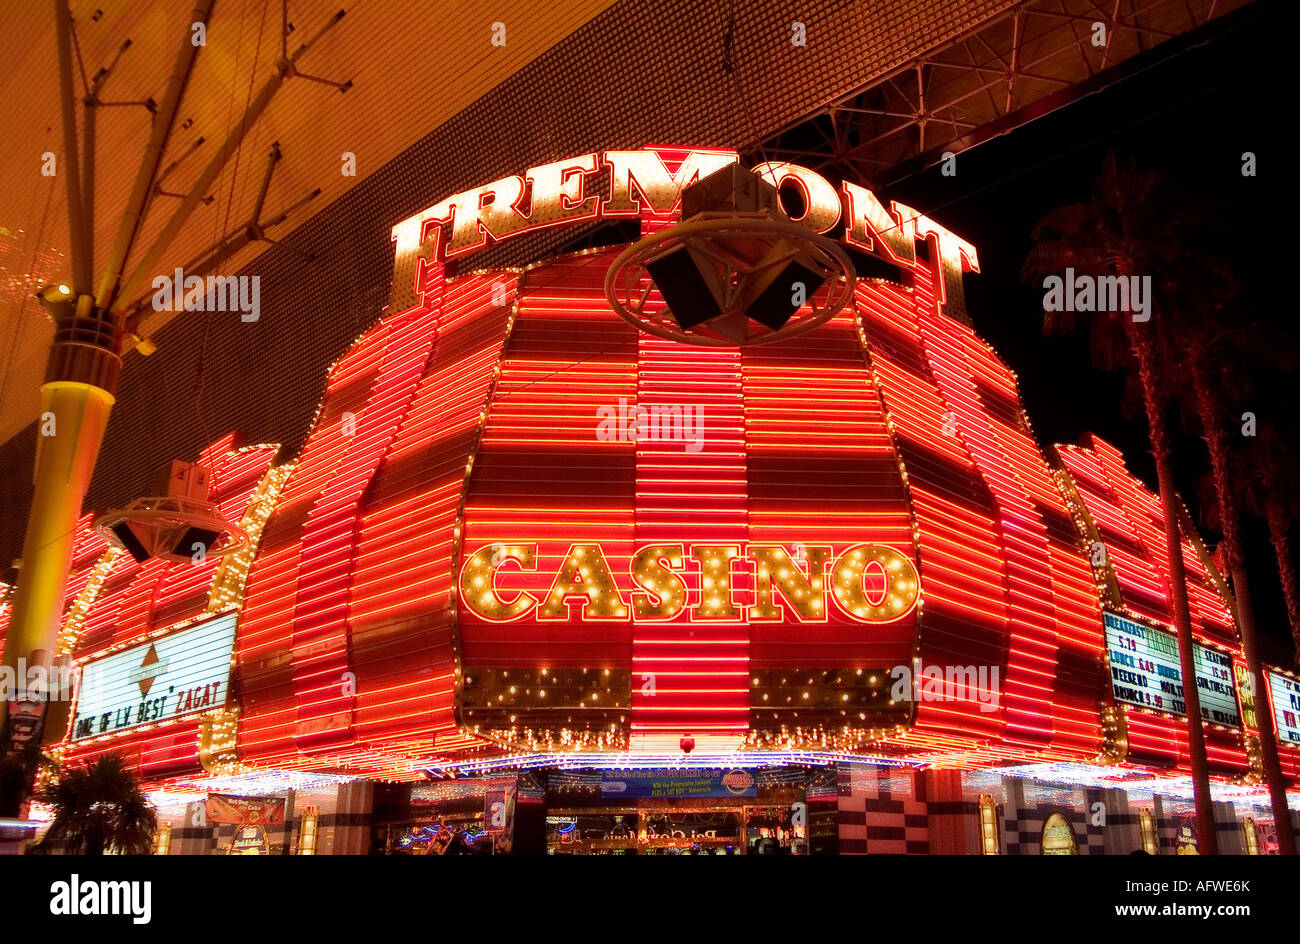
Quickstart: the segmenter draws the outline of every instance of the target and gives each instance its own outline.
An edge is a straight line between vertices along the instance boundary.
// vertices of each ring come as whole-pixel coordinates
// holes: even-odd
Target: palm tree
[[[1149,276],[1154,289],[1149,321],[1137,322],[1130,313],[1118,311],[1087,313],[1044,310],[1044,332],[1071,331],[1081,317],[1088,320],[1094,353],[1103,367],[1114,367],[1121,351],[1135,359],[1163,511],[1170,576],[1170,594],[1179,650],[1191,766],[1201,847],[1205,854],[1217,854],[1217,842],[1195,670],[1194,651],[1175,491],[1170,464],[1170,438],[1165,413],[1170,398],[1161,364],[1159,331],[1167,326],[1168,315],[1188,289],[1183,282],[1185,250],[1204,220],[1154,173],[1140,171],[1131,160],[1118,159],[1112,152],[1106,157],[1089,202],[1063,206],[1049,212],[1034,228],[1035,243],[1023,268],[1026,278],[1040,280],[1046,275],[1061,275],[1067,267],[1085,276]]]
[[[1222,542],[1224,564],[1231,579],[1238,627],[1253,693],[1262,692],[1263,672],[1258,648],[1253,604],[1250,592],[1240,528],[1240,479],[1232,470],[1223,378],[1233,378],[1232,364],[1241,362],[1234,356],[1266,334],[1249,325],[1230,310],[1211,302],[1186,309],[1176,323],[1176,334],[1186,355],[1184,362],[1190,371],[1192,400],[1211,461],[1213,496]],[[1257,702],[1255,715],[1264,777],[1269,789],[1281,854],[1294,856],[1296,849],[1286,796],[1286,786],[1278,757],[1276,737],[1271,707]],[[1208,302],[1212,296],[1199,293],[1198,298]]]
[[[1300,517],[1300,504],[1295,493],[1279,490],[1270,493],[1265,501],[1265,515],[1274,549],[1276,553],[1289,622],[1296,650],[1295,667],[1300,670],[1300,594],[1288,530]],[[1300,474],[1300,469],[1293,468],[1293,474]]]
[[[42,793],[42,799],[53,809],[53,821],[41,845],[45,849],[55,848],[73,854],[100,855],[110,852],[125,854],[146,854],[150,852],[157,821],[156,811],[142,791],[133,773],[120,756],[106,755],[86,765],[62,772]]]
[[[1261,422],[1258,435],[1253,441],[1249,459],[1251,473],[1245,498],[1252,513],[1266,521],[1278,564],[1284,598],[1295,648],[1295,665],[1300,669],[1300,591],[1290,539],[1290,528],[1300,517],[1300,492],[1296,489],[1300,478],[1300,455],[1270,422]]]

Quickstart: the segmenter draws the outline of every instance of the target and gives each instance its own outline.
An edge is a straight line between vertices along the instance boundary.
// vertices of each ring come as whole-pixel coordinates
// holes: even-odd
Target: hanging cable
[[[723,72],[730,75],[744,116],[748,124],[753,141],[752,147],[756,150],[764,163],[768,163],[768,157],[762,144],[755,120],[749,106],[749,102],[741,84],[735,54],[736,0],[730,0],[728,19],[723,39],[723,56],[721,67]],[[775,173],[769,170],[775,185]]]

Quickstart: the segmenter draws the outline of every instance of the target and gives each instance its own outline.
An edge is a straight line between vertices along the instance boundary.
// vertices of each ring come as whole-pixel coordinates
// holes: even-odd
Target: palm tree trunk
[[[85,850],[84,854],[88,856],[94,855],[95,856],[103,855],[104,849],[104,835],[97,822],[88,826],[85,833]]]
[[[1269,529],[1271,542],[1276,553],[1288,618],[1296,648],[1296,666],[1300,670],[1300,588],[1297,584],[1297,577],[1293,562],[1287,522],[1277,501],[1267,501],[1265,515]]]
[[[1272,707],[1265,695],[1264,677],[1256,642],[1253,611],[1244,564],[1239,561],[1232,563],[1232,583],[1236,600],[1243,647],[1250,679],[1260,744],[1262,767],[1269,791],[1277,832],[1280,855],[1296,855],[1295,837],[1286,795],[1286,785],[1280,765]]]
[[[1170,448],[1155,363],[1155,352],[1149,336],[1137,327],[1131,319],[1124,318],[1125,330],[1137,359],[1164,520],[1169,564],[1171,604],[1177,636],[1187,728],[1189,754],[1198,824],[1198,851],[1202,854],[1217,855],[1217,833],[1209,784],[1208,765],[1195,671],[1194,647],[1179,526],[1176,511],[1175,492],[1170,465]]]
[[[1286,788],[1277,751],[1277,744],[1271,705],[1264,703],[1263,671],[1259,655],[1253,609],[1239,528],[1238,505],[1228,466],[1228,445],[1226,431],[1220,421],[1208,373],[1199,358],[1193,357],[1192,378],[1203,433],[1209,450],[1228,566],[1235,600],[1237,621],[1248,671],[1259,739],[1263,772],[1269,791],[1281,855],[1296,855],[1295,842],[1286,795]]]

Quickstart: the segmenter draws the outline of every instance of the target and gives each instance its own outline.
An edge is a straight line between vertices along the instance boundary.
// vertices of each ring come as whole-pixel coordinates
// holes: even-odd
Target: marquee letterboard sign
[[[1111,670],[1112,690],[1116,701],[1142,708],[1179,715],[1186,713],[1177,640],[1174,634],[1147,626],[1117,614],[1106,612],[1104,618]],[[1202,720],[1227,726],[1240,727],[1241,721],[1236,695],[1231,657],[1198,644],[1194,648]]]
[[[190,626],[87,663],[83,668],[72,734],[73,741],[124,731],[145,724],[153,724],[226,705],[237,614],[231,612],[197,625]]]
[[[1269,671],[1269,687],[1273,704],[1277,734],[1280,741],[1293,745],[1300,746],[1300,682],[1276,672]]]

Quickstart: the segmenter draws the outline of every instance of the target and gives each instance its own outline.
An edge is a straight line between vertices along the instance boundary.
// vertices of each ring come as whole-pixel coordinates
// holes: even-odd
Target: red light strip
[[[1089,448],[1059,447],[1062,461],[1105,545],[1108,562],[1118,582],[1124,607],[1136,615],[1172,630],[1162,509],[1157,498],[1130,474],[1116,448],[1094,436]],[[1185,721],[1124,707],[1128,727],[1129,757],[1134,762],[1178,767],[1181,771],[1190,769]],[[1197,637],[1236,649],[1229,626],[1224,625],[1224,607],[1188,541],[1184,540],[1183,554],[1188,573],[1189,595],[1192,599],[1193,632]],[[1205,729],[1207,756],[1212,772],[1222,775],[1238,775],[1248,767],[1238,731],[1211,726]]]
[[[957,437],[943,435],[948,408],[930,375],[918,315],[923,300],[888,283],[859,283],[857,302],[874,372],[893,423],[900,456],[908,473],[912,508],[917,527],[924,604],[918,654],[922,664],[1005,666],[1009,621],[1003,561],[987,492],[977,483],[974,465]],[[981,711],[974,700],[922,701],[917,705],[917,721],[907,741],[938,746],[931,733],[961,731],[976,737],[1002,738],[1005,722],[1003,710]],[[916,283],[923,283],[924,273],[917,270]]]
[[[151,560],[141,565],[126,554],[119,555],[97,598],[91,604],[73,654],[80,661],[112,647],[128,644],[178,623],[191,621],[204,614],[219,560],[211,557],[199,563]],[[77,744],[65,740],[64,760],[79,763],[109,753],[123,753],[137,760],[143,777],[173,776],[198,771],[196,747],[199,722],[198,717]],[[211,498],[229,519],[238,521],[243,515],[254,492],[278,451],[274,445],[235,450],[233,436],[225,436],[204,449],[201,459],[211,472]],[[80,588],[106,545],[90,528],[93,516],[87,515],[80,523],[73,563],[85,566],[69,583]]]

